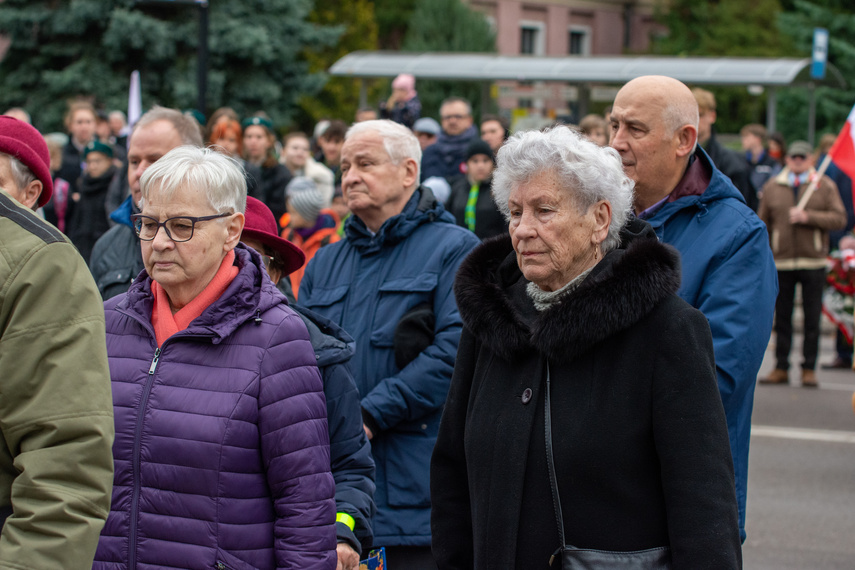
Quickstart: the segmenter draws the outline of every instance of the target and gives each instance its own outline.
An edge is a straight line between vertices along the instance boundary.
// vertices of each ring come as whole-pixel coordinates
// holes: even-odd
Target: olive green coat
[[[99,535],[108,513],[113,473],[111,449],[114,435],[110,379],[106,353],[104,314],[100,295],[82,257],[60,232],[12,199],[6,192],[0,190],[0,433],[0,525],[0,569],[90,569]]]

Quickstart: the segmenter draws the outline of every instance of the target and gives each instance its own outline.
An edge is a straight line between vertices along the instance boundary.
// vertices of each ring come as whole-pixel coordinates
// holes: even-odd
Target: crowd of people
[[[775,322],[777,368],[760,382],[788,384],[795,284],[801,284],[805,323],[801,386],[814,387],[826,256],[839,240],[854,245],[851,182],[836,168],[819,177],[813,165],[827,149],[768,135],[761,124],[741,129],[742,155],[717,141],[714,94],[663,76],[640,77],[623,86],[606,114],[512,135],[506,117],[486,114],[476,124],[469,101],[450,96],[434,118],[423,116],[414,77],[402,74],[378,109],[360,109],[356,121],[322,120],[311,133],[278,134],[265,112],[242,117],[225,107],[206,117],[155,106],[129,127],[122,112],[100,113],[88,102],[70,104],[64,133],[39,134],[21,108],[0,117],[0,283],[0,365],[4,378],[0,420],[6,445],[0,455],[0,563],[38,568],[315,568],[354,570],[373,547],[384,547],[391,569],[539,568],[626,564],[647,568],[741,568],[751,417],[757,374]],[[851,366],[852,348],[842,338],[835,367]]]

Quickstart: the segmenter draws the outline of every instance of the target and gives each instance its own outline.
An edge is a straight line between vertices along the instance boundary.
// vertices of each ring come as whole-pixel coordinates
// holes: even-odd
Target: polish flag
[[[855,181],[855,107],[853,107],[844,126],[838,136],[828,153],[835,165],[839,168]]]

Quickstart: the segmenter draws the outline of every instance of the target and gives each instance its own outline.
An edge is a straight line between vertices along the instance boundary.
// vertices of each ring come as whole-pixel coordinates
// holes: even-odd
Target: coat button
[[[522,404],[527,404],[531,401],[532,395],[532,391],[530,388],[526,388],[521,396]]]

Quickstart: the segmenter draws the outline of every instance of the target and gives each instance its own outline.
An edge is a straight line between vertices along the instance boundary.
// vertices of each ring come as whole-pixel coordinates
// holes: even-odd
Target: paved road
[[[851,402],[855,386],[855,372],[817,370],[820,389],[807,389],[799,387],[799,370],[794,367],[790,372],[790,386],[758,386],[756,392],[749,469],[747,529],[748,537],[743,550],[745,570],[855,570],[855,418]],[[821,344],[820,362],[828,362],[834,358],[833,336],[824,333]],[[762,376],[774,367],[774,335],[761,370]],[[794,344],[800,351],[801,339],[796,338]]]

